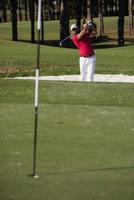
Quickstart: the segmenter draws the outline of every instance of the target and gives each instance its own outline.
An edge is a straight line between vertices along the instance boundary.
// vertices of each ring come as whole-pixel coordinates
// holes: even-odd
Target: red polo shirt
[[[93,47],[91,43],[90,37],[90,33],[86,33],[82,38],[78,40],[78,35],[74,35],[72,39],[74,43],[77,47],[79,50],[80,57],[81,56],[88,56],[94,53]]]

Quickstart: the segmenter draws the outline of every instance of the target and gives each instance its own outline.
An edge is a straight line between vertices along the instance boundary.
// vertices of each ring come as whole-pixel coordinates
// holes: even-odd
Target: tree
[[[57,19],[61,18],[60,17],[60,0],[57,0],[56,3],[57,16]]]
[[[125,42],[124,41],[124,23],[125,9],[125,1],[123,0],[119,0],[119,9],[118,24],[118,46],[124,46]]]
[[[0,22],[2,22],[2,2],[0,2]]]
[[[87,0],[87,20],[92,18],[91,9],[91,0]]]
[[[28,4],[27,0],[24,0],[24,5],[25,15],[25,19],[27,22],[28,18]]]
[[[76,11],[76,15],[75,13],[76,16],[78,29],[79,28],[81,27],[81,21],[82,11],[81,7],[82,9],[82,0],[80,0],[78,4],[74,4],[76,5],[75,9]]]
[[[104,32],[104,27],[103,14],[103,0],[98,0],[98,14],[99,20],[99,24],[98,27],[99,25],[98,31],[99,29],[98,34],[100,36],[102,36]]]
[[[11,0],[11,6],[12,20],[12,40],[17,41],[18,39],[17,23],[17,0]]]
[[[68,8],[69,10],[68,1],[66,0],[61,0],[61,6],[60,21],[60,40],[62,40],[69,35],[69,17]]]
[[[35,0],[31,0],[33,1],[29,0],[29,10],[30,14],[31,26],[31,42],[34,43],[35,41],[35,25],[34,27],[35,20],[35,16],[34,18],[35,12]]]
[[[43,44],[44,40],[44,11],[43,13],[44,9],[44,2],[42,2],[41,15],[41,41]]]
[[[130,35],[131,37],[133,26],[133,16],[132,11],[133,13],[132,8],[132,0],[128,0],[128,4],[129,18],[129,25]]]
[[[22,21],[22,0],[19,0],[18,3],[19,16],[19,20]]]
[[[2,0],[2,4],[3,14],[3,21],[6,22],[7,22],[7,11],[6,13],[7,0]]]

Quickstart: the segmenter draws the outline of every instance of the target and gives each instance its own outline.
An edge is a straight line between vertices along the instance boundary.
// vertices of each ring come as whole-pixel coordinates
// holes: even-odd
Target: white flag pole
[[[38,118],[38,106],[39,102],[38,104],[39,92],[39,78],[40,62],[40,41],[41,19],[41,0],[38,0],[38,19],[37,26],[38,36],[37,53],[37,63],[36,70],[35,87],[35,114],[34,131],[34,140],[33,157],[33,172],[32,176],[35,178],[38,178],[38,175],[36,173],[36,159],[37,143],[37,134]]]

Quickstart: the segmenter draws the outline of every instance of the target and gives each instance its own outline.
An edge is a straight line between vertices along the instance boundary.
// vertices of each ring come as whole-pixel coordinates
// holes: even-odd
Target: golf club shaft
[[[73,35],[71,34],[65,38],[61,41],[60,40],[60,44],[61,44]]]

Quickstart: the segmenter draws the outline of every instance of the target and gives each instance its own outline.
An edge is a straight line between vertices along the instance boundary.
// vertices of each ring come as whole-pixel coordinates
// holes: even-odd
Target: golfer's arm
[[[87,24],[85,24],[83,29],[78,35],[78,40],[80,40],[87,32]]]

